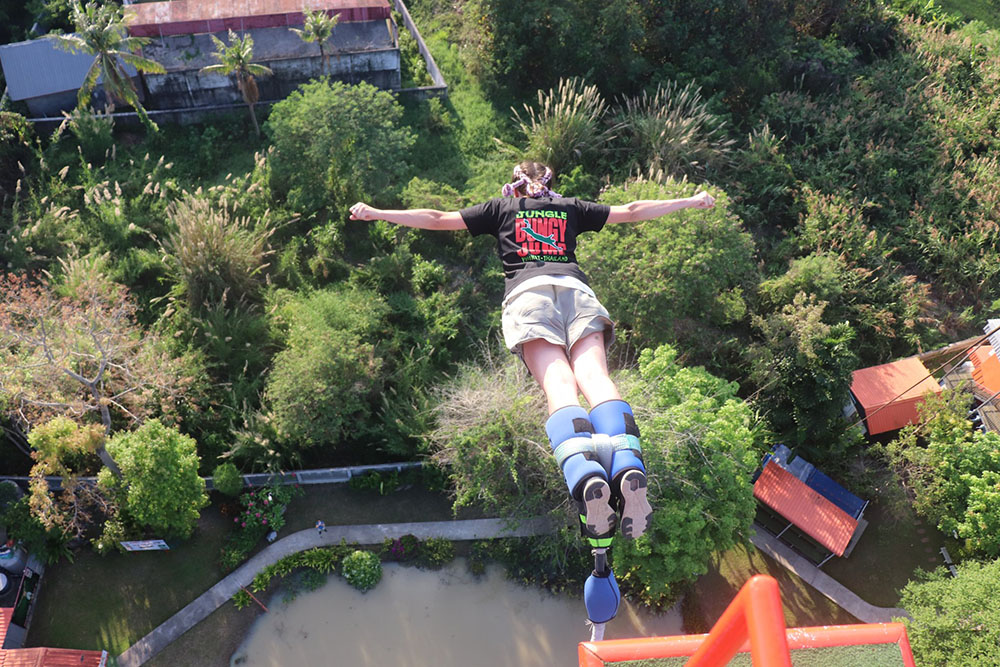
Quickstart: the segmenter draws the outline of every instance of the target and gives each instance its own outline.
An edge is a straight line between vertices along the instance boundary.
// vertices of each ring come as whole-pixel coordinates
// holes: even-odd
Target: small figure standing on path
[[[325,532],[326,528],[325,523],[321,520],[317,520],[315,525],[316,531],[317,529],[317,534],[321,536]]]
[[[715,199],[704,191],[684,199],[635,201],[626,205],[610,206],[559,195],[548,188],[554,173],[547,165],[525,160],[514,167],[511,179],[501,190],[501,197],[452,213],[432,209],[380,210],[358,201],[350,210],[352,220],[384,220],[398,225],[433,230],[468,230],[474,235],[494,235],[507,280],[501,320],[506,346],[521,358],[546,395],[549,412],[546,430],[572,497],[580,504],[582,528],[587,538],[608,538],[615,531],[616,509],[620,511],[622,533],[628,538],[637,538],[646,530],[652,511],[646,497],[647,483],[637,427],[631,410],[608,375],[606,348],[614,340],[614,325],[607,310],[601,305],[576,262],[575,250],[579,233],[600,231],[606,224],[639,222],[688,208],[712,208]],[[580,405],[580,392],[591,406],[589,411]],[[603,466],[598,457],[608,458],[612,459]]]

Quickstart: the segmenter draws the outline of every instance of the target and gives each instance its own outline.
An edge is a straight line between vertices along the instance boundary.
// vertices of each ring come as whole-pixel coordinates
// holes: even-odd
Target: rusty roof
[[[241,31],[257,28],[303,25],[303,9],[320,10],[339,15],[341,21],[365,21],[389,18],[391,14],[388,0],[165,0],[129,5],[127,13],[130,32],[136,35],[153,37],[164,35],[220,32],[230,29]]]
[[[858,522],[818,492],[773,461],[768,461],[754,485],[754,494],[756,498],[785,518],[817,542],[838,556],[842,556],[849,544]]]
[[[34,648],[4,649],[0,648],[0,667],[101,667],[104,655],[102,651],[36,647]],[[0,646],[3,645],[8,627],[13,617],[13,608],[0,608]]]
[[[894,401],[920,398],[929,392],[938,393],[942,390],[922,362],[917,357],[908,357],[897,361],[854,371],[850,390],[866,411],[876,409]]]

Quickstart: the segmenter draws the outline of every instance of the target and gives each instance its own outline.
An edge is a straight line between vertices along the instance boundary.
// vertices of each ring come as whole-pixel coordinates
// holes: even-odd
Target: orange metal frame
[[[778,585],[772,577],[757,574],[746,583],[708,634],[585,642],[578,644],[579,667],[601,667],[623,661],[689,656],[687,667],[724,667],[737,652],[749,650],[755,667],[791,667],[789,650],[854,645],[895,643],[899,645],[904,667],[915,667],[905,628],[901,623],[864,624],[786,629]]]

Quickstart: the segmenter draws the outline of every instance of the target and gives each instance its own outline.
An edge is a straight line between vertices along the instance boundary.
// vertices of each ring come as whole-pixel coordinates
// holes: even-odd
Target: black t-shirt
[[[606,222],[610,211],[610,206],[572,198],[505,198],[494,199],[459,211],[472,236],[491,234],[497,238],[497,248],[505,273],[505,296],[522,281],[540,275],[569,275],[587,283],[586,277],[575,260],[576,236],[583,232],[601,230]]]

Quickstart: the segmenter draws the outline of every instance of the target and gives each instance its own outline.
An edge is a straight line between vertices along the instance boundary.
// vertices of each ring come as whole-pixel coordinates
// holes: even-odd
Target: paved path
[[[514,526],[504,519],[489,519],[454,521],[342,526],[329,526],[323,535],[319,535],[315,529],[302,530],[274,542],[126,650],[117,659],[118,667],[139,667],[186,631],[204,619],[226,602],[242,587],[248,586],[259,571],[289,555],[316,547],[339,545],[343,540],[350,544],[380,544],[388,537],[395,538],[409,533],[420,539],[438,537],[453,540],[470,540],[503,537],[519,537],[545,534],[553,531],[553,525],[543,517],[524,521]]]
[[[869,604],[807,560],[782,543],[773,535],[754,525],[751,540],[755,546],[801,578],[831,600],[864,623],[874,623],[891,622],[893,618],[910,617],[904,609],[877,607]]]

